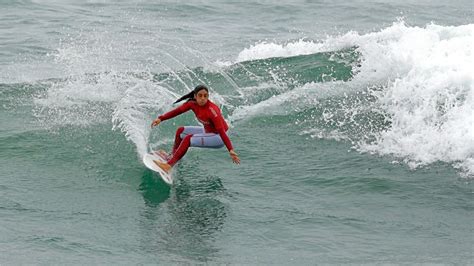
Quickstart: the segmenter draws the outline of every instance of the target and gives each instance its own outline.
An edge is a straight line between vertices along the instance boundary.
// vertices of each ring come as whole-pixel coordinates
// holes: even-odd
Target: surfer
[[[197,85],[194,90],[178,99],[174,104],[184,100],[188,100],[184,104],[160,116],[152,122],[151,127],[157,126],[163,121],[170,119],[190,110],[192,110],[197,118],[204,126],[182,126],[177,129],[173,148],[171,154],[167,154],[163,150],[161,153],[162,157],[166,158],[167,162],[154,161],[160,168],[167,172],[185,155],[189,147],[221,148],[225,145],[233,162],[240,165],[240,160],[237,154],[233,149],[232,143],[226,133],[228,126],[222,115],[218,106],[209,100],[209,91],[207,87],[203,85]]]

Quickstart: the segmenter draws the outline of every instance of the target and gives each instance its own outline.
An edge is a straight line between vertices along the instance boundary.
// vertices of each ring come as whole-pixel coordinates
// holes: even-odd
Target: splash
[[[176,95],[164,87],[151,84],[145,82],[141,82],[127,89],[121,100],[116,104],[112,119],[114,125],[113,129],[119,129],[125,134],[126,138],[134,143],[141,158],[147,151],[147,146],[149,142],[150,128],[150,124],[153,119],[149,114],[153,113],[157,110],[164,110],[166,106],[170,106],[176,97]]]
[[[167,139],[160,136],[158,143],[150,143],[150,124],[155,115],[170,108],[172,102],[182,93],[190,90],[194,83],[206,83],[202,70],[189,68],[180,58],[193,54],[192,59],[205,60],[204,56],[184,45],[179,46],[182,53],[172,53],[178,45],[156,40],[156,36],[150,35],[151,40],[142,40],[144,44],[149,42],[158,43],[162,48],[158,50],[150,47],[143,49],[125,33],[113,34],[92,30],[61,40],[58,48],[47,56],[51,63],[55,75],[62,78],[51,78],[41,81],[48,87],[44,92],[34,96],[34,114],[45,128],[52,129],[67,127],[85,128],[101,124],[111,125],[113,130],[120,130],[128,141],[135,145],[139,157],[142,157],[150,146],[166,143]],[[226,100],[211,88],[213,98],[217,103],[226,104]],[[229,79],[223,72],[217,71],[220,76]],[[47,72],[42,75],[48,77]],[[156,73],[151,72],[152,67]]]

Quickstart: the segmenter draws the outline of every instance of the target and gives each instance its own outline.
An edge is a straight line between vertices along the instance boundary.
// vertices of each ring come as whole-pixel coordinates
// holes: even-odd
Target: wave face
[[[285,112],[297,115],[296,123],[308,124],[303,132],[322,138],[350,139],[358,150],[383,155],[390,155],[399,158],[414,168],[438,162],[447,162],[462,170],[466,175],[474,174],[474,127],[473,76],[471,71],[473,64],[474,25],[448,27],[431,24],[424,27],[409,27],[401,21],[383,30],[362,35],[352,32],[339,36],[329,38],[320,43],[302,40],[285,44],[260,43],[243,50],[236,60],[258,60],[275,56],[289,57],[343,50],[355,47],[354,53],[359,54],[357,65],[353,65],[353,76],[348,81],[309,82],[299,87],[253,105],[240,107],[233,116],[237,118],[250,115],[268,114],[269,109],[274,114]]]

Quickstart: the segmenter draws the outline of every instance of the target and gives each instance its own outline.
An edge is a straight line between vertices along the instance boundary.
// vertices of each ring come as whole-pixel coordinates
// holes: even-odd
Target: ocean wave
[[[189,67],[170,53],[163,51],[164,57],[181,66],[181,70],[174,70],[160,63],[165,72],[136,71],[135,66],[128,71],[114,71],[115,61],[109,66],[107,53],[101,58],[101,49],[108,51],[108,45],[99,46],[93,53],[84,52],[83,42],[68,43],[58,49],[54,62],[64,69],[65,77],[53,80],[34,97],[35,115],[50,124],[85,126],[96,123],[112,123],[113,128],[123,131],[126,137],[136,145],[139,154],[144,153],[149,141],[149,121],[156,113],[170,108],[172,100],[200,82],[210,85],[212,97],[222,104],[230,121],[235,122],[261,116],[284,115],[298,122],[298,131],[319,138],[350,140],[359,151],[398,157],[414,168],[438,162],[448,162],[468,176],[474,175],[474,108],[473,61],[474,25],[446,26],[431,24],[421,27],[408,26],[401,20],[382,30],[361,34],[353,31],[318,41],[303,39],[281,43],[260,42],[241,51],[232,64],[214,65],[211,70],[205,67]],[[127,45],[115,49],[129,49]]]
[[[376,114],[382,112],[386,123],[380,127],[370,127],[371,132],[351,137],[360,151],[402,158],[407,164],[414,168],[431,164],[438,161],[450,163],[461,169],[466,176],[474,175],[474,85],[472,73],[474,66],[473,50],[474,36],[474,25],[446,26],[431,24],[421,27],[409,27],[401,20],[380,31],[359,35],[356,31],[329,38],[320,42],[300,40],[286,44],[260,43],[245,49],[238,56],[236,61],[286,56],[292,56],[331,51],[353,47],[361,54],[361,60],[352,79],[345,82],[331,81],[325,84],[317,84],[309,83],[292,90],[250,106],[240,106],[232,116],[236,119],[257,115],[261,113],[270,114],[293,113],[312,108],[321,103],[320,99],[327,96],[329,92],[339,98],[353,98],[362,92],[366,93],[367,100],[363,103],[374,109]],[[334,113],[343,110],[347,119],[336,118],[342,127],[344,123],[350,121],[358,110],[352,106],[339,105],[328,111]],[[307,120],[316,119],[312,114]],[[373,115],[374,111],[366,114]],[[344,133],[351,134],[351,130]]]

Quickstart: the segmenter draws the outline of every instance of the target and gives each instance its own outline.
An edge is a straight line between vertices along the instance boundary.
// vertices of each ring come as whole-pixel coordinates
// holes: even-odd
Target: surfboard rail
[[[170,185],[174,184],[173,183],[173,168],[171,169],[169,173],[160,168],[159,166],[155,164],[155,160],[162,162],[166,162],[162,157],[158,155],[154,152],[150,152],[152,153],[148,153],[143,156],[143,162],[146,167],[151,170],[158,173],[164,182]]]

